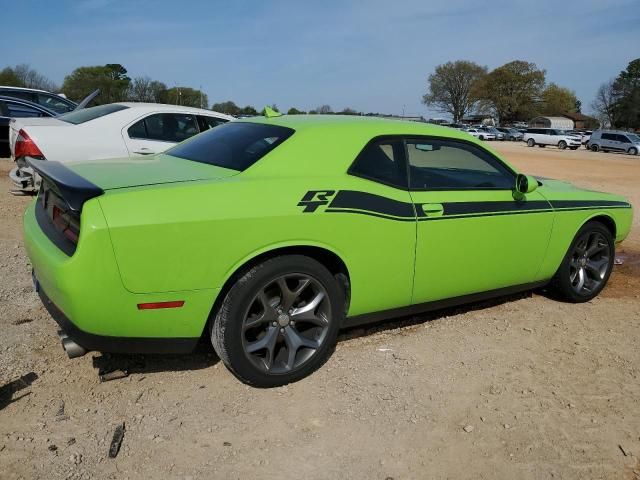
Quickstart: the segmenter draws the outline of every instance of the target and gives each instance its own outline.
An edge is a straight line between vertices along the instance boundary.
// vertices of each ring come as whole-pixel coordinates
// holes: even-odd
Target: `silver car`
[[[638,155],[640,152],[640,136],[632,133],[621,131],[616,131],[598,130],[593,132],[586,147],[595,152],[600,151],[613,151],[622,152],[633,155]]]

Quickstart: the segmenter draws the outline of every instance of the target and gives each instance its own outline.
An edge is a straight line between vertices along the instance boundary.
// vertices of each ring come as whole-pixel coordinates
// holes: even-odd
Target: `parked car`
[[[31,102],[42,106],[59,114],[65,113],[75,110],[78,104],[59,94],[48,92],[43,90],[17,87],[4,86],[0,86],[0,96],[12,97]]]
[[[518,130],[514,128],[506,127],[496,127],[497,130],[504,134],[505,140],[514,141],[522,141],[524,134]]]
[[[573,130],[566,132],[568,133],[575,136],[580,137],[581,141],[581,144],[586,147],[592,133],[592,131],[584,130]]]
[[[462,131],[464,131],[481,140],[494,140],[496,139],[494,134],[490,132],[484,130],[480,128],[467,128]]]
[[[556,146],[560,149],[570,148],[572,150],[579,148],[581,144],[581,139],[577,136],[571,135],[562,130],[546,128],[528,128],[522,139],[527,143],[530,148],[536,145],[540,147],[544,147],[548,145]]]
[[[17,189],[25,193],[34,192],[38,186],[32,170],[26,162],[27,157],[42,159],[64,163],[80,160],[97,160],[110,158],[144,156],[161,152],[192,136],[233,119],[231,116],[207,110],[173,105],[134,103],[113,103],[70,112],[54,118],[34,118],[15,120],[10,123],[10,145],[16,166],[9,174]]]
[[[10,156],[9,136],[9,125],[12,118],[35,117],[53,117],[57,113],[40,105],[13,97],[8,97],[0,96],[0,158],[5,158]]]
[[[61,339],[69,356],[80,356],[90,349],[111,352],[190,352],[204,335],[233,374],[248,384],[268,388],[299,380],[320,367],[333,352],[339,329],[547,285],[569,302],[589,302],[605,287],[614,263],[614,245],[628,235],[632,221],[632,206],[621,196],[571,188],[565,182],[536,178],[519,173],[496,153],[468,135],[449,128],[415,122],[348,116],[308,115],[268,116],[226,123],[145,160],[60,163],[29,158],[29,165],[43,177],[42,190],[24,215],[24,239],[40,298],[62,330]]]
[[[490,126],[486,126],[479,129],[485,132],[486,132],[494,135],[494,139],[496,140],[503,141],[505,140],[505,136],[503,132],[499,131],[496,127]]]
[[[598,130],[593,133],[586,147],[595,152],[600,151],[613,151],[622,152],[633,155],[637,155],[640,151],[640,135],[622,131],[614,131]]]

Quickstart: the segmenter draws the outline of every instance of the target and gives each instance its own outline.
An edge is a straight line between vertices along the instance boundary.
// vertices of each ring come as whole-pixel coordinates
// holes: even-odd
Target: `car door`
[[[154,113],[136,121],[123,129],[123,137],[130,156],[147,155],[163,152],[175,144],[187,139],[199,132],[195,115],[183,113],[168,113]]]
[[[627,138],[627,136],[621,134],[617,134],[616,137],[618,145],[618,150],[626,152],[627,150],[631,145],[631,141]]]
[[[616,140],[616,136],[615,134],[607,133],[603,133],[601,137],[601,149],[610,150],[618,150],[618,146]]]
[[[425,137],[406,139],[410,193],[416,210],[417,224],[416,258],[413,303],[422,303],[535,282],[548,246],[553,220],[553,213],[550,205],[539,192],[535,191],[518,200],[514,199],[515,173],[491,153],[475,144],[461,140]]]

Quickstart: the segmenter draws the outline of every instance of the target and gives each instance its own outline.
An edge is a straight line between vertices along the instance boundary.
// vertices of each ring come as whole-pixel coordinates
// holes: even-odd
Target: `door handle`
[[[149,148],[143,147],[139,149],[134,151],[134,153],[143,155],[147,155],[154,154],[155,152]]]
[[[444,212],[444,208],[442,204],[430,203],[426,204],[422,204],[422,209],[424,213],[427,217],[438,217],[442,216]]]

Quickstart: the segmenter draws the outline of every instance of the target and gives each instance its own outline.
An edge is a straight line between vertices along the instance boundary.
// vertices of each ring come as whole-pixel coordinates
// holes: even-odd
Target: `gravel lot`
[[[397,321],[373,328],[345,332],[332,359],[319,372],[296,384],[272,390],[254,390],[239,383],[219,362],[209,347],[190,357],[106,356],[95,352],[75,360],[67,359],[59,344],[55,326],[32,291],[29,266],[22,244],[20,219],[29,199],[8,195],[10,161],[0,161],[0,479],[179,478],[436,479],[640,479],[640,231],[637,211],[631,236],[617,251],[624,264],[616,267],[608,288],[595,301],[580,305],[561,304],[538,294],[528,294]],[[640,157],[527,147],[519,143],[494,144],[512,163],[527,173],[570,180],[581,186],[621,193],[640,207]],[[126,423],[123,445],[116,459],[107,457],[115,426]],[[98,369],[127,368],[129,377],[100,384]]]

